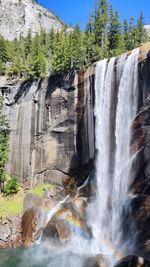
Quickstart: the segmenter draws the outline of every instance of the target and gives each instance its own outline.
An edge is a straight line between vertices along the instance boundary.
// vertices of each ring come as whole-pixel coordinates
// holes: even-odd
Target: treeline
[[[30,31],[26,38],[20,37],[20,40],[16,40],[11,42],[4,40],[1,36],[0,41],[0,73],[9,75],[10,76],[25,77],[34,78],[39,77],[43,78],[50,73],[58,73],[73,69],[81,69],[96,61],[101,59],[119,55],[140,45],[148,40],[147,32],[144,28],[144,17],[142,12],[136,22],[133,17],[128,21],[121,22],[118,12],[113,10],[112,6],[109,6],[107,0],[99,0],[93,12],[91,13],[89,21],[84,32],[81,31],[78,25],[73,29],[68,30],[65,26],[62,31],[56,32],[52,31],[49,33],[42,32],[33,38]]]

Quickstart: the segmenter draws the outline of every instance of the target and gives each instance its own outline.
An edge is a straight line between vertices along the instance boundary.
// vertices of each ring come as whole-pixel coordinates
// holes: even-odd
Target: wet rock
[[[85,219],[86,214],[87,200],[88,199],[81,197],[77,197],[79,198],[75,198],[73,202],[74,205],[78,212],[81,217],[81,218]]]
[[[135,194],[150,194],[150,185],[149,181],[150,173],[150,156],[149,158],[150,150],[150,96],[148,96],[143,106],[140,110],[137,116],[134,121],[132,131],[133,135],[132,136],[131,148],[133,153],[137,155],[133,162],[132,171],[131,170],[132,178],[131,191]],[[150,88],[148,89],[150,82],[149,78],[144,77],[144,82],[149,84],[147,86],[143,84],[143,86],[145,86],[146,93],[150,92]],[[145,96],[143,96],[144,100]]]
[[[68,226],[61,220],[54,217],[53,218],[53,219],[49,221],[45,228],[44,229],[42,235],[42,240],[46,240],[56,242],[54,243],[60,244],[69,240],[71,236],[71,232]]]
[[[5,249],[9,247],[8,245],[9,244],[5,242],[1,240],[0,240],[0,249]]]
[[[23,246],[28,247],[32,245],[38,238],[40,238],[43,228],[46,226],[49,212],[54,208],[56,204],[55,200],[51,197],[51,198],[43,198],[38,196],[31,193],[27,193],[25,197],[24,202],[24,213],[22,217],[21,227],[22,229],[22,233],[21,238],[23,245]]]
[[[123,233],[124,231],[123,241],[127,240],[132,248],[132,251],[137,254],[149,260],[150,260],[150,230],[149,226],[150,222],[150,196],[148,195],[141,195],[137,196],[133,196],[125,205],[123,217]]]
[[[79,198],[79,199],[72,200],[67,203],[64,203],[60,209],[56,212],[52,218],[47,224],[43,231],[42,235],[42,239],[51,241],[53,240],[58,242],[58,240],[60,244],[63,242],[70,240],[72,234],[84,236],[86,238],[92,237],[89,229],[86,224],[85,217],[85,202],[83,199]]]
[[[110,262],[107,256],[101,255],[101,254],[94,257],[90,257],[92,258],[87,259],[83,267],[108,267],[110,266]]]
[[[80,213],[76,206],[74,204],[72,200],[71,202],[67,203],[65,203],[61,209],[56,213],[57,218],[64,221],[68,226],[72,233],[73,234],[84,236],[85,238],[89,238],[91,237],[91,233],[89,228],[88,227],[86,223],[86,218],[82,215],[84,215],[84,213]]]
[[[148,267],[150,266],[150,262],[149,262],[143,258],[134,256],[128,256],[122,259],[118,262],[116,263],[114,267]]]
[[[36,218],[36,211],[32,208],[30,209],[25,211],[25,212],[22,217],[21,227],[22,229],[21,240],[23,244],[25,247],[29,247],[32,243],[34,241],[33,238],[33,234],[35,230]]]
[[[23,244],[24,247],[28,247],[30,246],[40,237],[42,229],[43,229],[45,221],[44,212],[44,211],[34,208],[32,208],[25,211],[22,217],[21,225],[22,231],[21,236],[21,240]]]

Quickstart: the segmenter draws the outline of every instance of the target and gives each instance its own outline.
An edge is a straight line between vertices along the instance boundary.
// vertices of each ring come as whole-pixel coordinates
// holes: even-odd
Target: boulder
[[[13,216],[8,219],[2,219],[0,223],[0,248],[8,248],[13,247],[15,248],[20,246],[21,244],[21,217],[19,216]]]
[[[30,209],[25,211],[25,212],[22,217],[21,225],[22,231],[21,236],[21,240],[23,244],[23,246],[28,247],[33,243],[34,239],[34,235],[36,231],[37,221],[37,211],[33,208]]]
[[[84,267],[108,267],[110,266],[110,262],[108,257],[104,255],[99,254],[101,255],[97,255],[94,257],[88,258],[85,262],[83,266]]]
[[[150,266],[150,262],[149,262],[143,258],[134,256],[128,256],[124,258],[117,262],[114,267],[148,267]]]
[[[1,240],[5,242],[7,241],[11,234],[11,230],[8,224],[2,224],[4,225],[0,225],[0,240]]]
[[[91,234],[89,229],[87,225],[86,226],[85,215],[85,203],[83,199],[79,198],[74,200],[73,199],[69,202],[68,203],[64,203],[60,208],[54,215],[47,224],[45,228],[43,229],[42,238],[43,240],[56,241],[60,243],[61,244],[62,242],[69,241],[72,235],[82,235],[87,238],[91,237]]]
[[[52,241],[53,243],[60,244],[69,240],[71,236],[71,232],[68,226],[63,221],[58,219],[54,216],[52,220],[50,220],[44,229],[42,235],[42,240],[45,241],[47,240],[51,242]]]

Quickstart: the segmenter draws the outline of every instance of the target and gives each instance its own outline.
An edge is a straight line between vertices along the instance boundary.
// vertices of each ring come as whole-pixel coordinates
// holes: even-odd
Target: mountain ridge
[[[40,33],[42,29],[46,32],[50,32],[52,28],[54,31],[58,31],[62,29],[63,25],[63,23],[51,12],[47,9],[42,6],[31,0],[3,0],[1,1],[0,2],[0,35],[4,37],[5,39],[10,40],[19,39],[21,35],[22,36],[27,37],[29,30],[31,33],[33,37],[36,33]]]

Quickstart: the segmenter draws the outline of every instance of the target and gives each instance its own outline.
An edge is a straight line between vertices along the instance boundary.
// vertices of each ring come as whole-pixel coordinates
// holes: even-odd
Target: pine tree
[[[125,48],[126,50],[130,50],[130,46],[129,33],[129,25],[127,20],[124,20],[123,28],[124,40]]]
[[[137,43],[139,47],[142,43],[149,41],[148,40],[148,36],[146,30],[145,28],[144,30],[144,17],[143,12],[141,12],[138,20],[137,27]]]
[[[31,49],[30,57],[29,62],[29,74],[31,78],[44,78],[46,76],[47,68],[47,63],[45,55],[45,52],[43,48],[41,43],[41,39],[39,34],[36,34],[36,35],[32,42]]]
[[[108,36],[109,47],[109,51],[110,55],[116,55],[116,51],[115,50],[119,49],[120,41],[122,32],[121,34],[121,23],[119,17],[119,15],[117,11],[114,12],[112,8],[112,6],[110,6],[110,20]]]
[[[129,36],[128,41],[130,50],[135,49],[133,48],[138,47],[137,36],[137,29],[135,25],[134,18],[132,17],[130,18],[129,27]]]
[[[55,49],[52,63],[52,69],[54,73],[59,73],[63,71],[64,71],[63,64],[63,46],[61,38],[62,34],[62,33],[57,32],[56,37]]]
[[[0,59],[2,62],[6,62],[7,60],[7,55],[6,42],[3,37],[0,37]]]
[[[0,75],[6,74],[16,76],[18,77],[43,78],[49,73],[58,73],[67,71],[71,69],[80,69],[98,60],[112,56],[115,56],[139,46],[148,40],[147,34],[144,28],[144,15],[141,13],[136,26],[133,18],[131,18],[129,22],[125,20],[123,26],[120,21],[118,12],[114,12],[112,6],[109,7],[107,0],[96,0],[98,1],[96,6],[94,12],[91,12],[90,18],[87,24],[85,32],[81,31],[78,25],[71,31],[67,31],[66,24],[60,32],[56,32],[52,29],[50,33],[47,33],[43,30],[33,38],[30,30],[26,38],[20,38],[20,40],[11,41],[7,41],[0,37]]]
[[[103,52],[104,51],[106,50],[106,45],[105,41],[106,35],[106,28],[108,17],[108,2],[105,0],[100,0],[100,1],[95,9],[95,21],[94,25],[95,41],[96,44],[99,45]]]
[[[85,57],[85,53],[84,40],[83,35],[80,29],[79,25],[76,25],[76,26],[72,34],[72,52],[71,50],[72,58],[72,67],[77,69],[85,67],[84,66]]]

